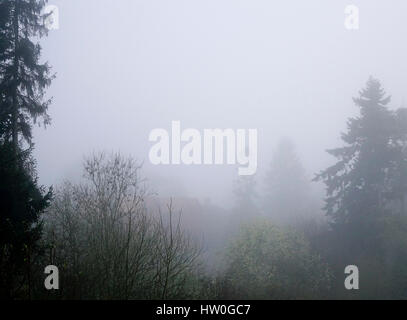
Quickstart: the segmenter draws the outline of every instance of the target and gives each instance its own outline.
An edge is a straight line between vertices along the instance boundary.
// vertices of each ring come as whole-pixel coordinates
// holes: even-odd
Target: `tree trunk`
[[[17,124],[18,120],[18,103],[17,99],[18,81],[19,62],[18,53],[19,31],[19,8],[18,1],[20,0],[15,0],[14,3],[13,28],[14,26],[14,74],[13,78],[14,84],[13,83],[12,102],[12,141],[16,154],[18,149],[18,128]]]

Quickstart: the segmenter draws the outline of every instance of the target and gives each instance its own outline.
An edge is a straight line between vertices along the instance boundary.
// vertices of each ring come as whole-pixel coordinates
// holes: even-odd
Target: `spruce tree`
[[[307,180],[305,171],[297,154],[293,142],[287,138],[281,140],[273,155],[270,167],[265,180],[265,185],[264,212],[278,222],[289,223],[295,222],[304,212],[308,210],[309,190],[309,184]]]
[[[380,218],[384,216],[388,210],[389,196],[392,192],[394,179],[390,179],[389,173],[394,161],[395,151],[391,143],[395,133],[396,124],[394,114],[386,107],[390,101],[390,97],[386,95],[379,81],[370,77],[365,88],[361,90],[358,97],[353,99],[355,104],[359,107],[360,115],[348,120],[346,132],[341,135],[345,146],[329,150],[328,153],[334,156],[337,160],[335,164],[318,174],[315,180],[322,180],[326,186],[327,193],[325,210],[327,214],[332,220],[333,227],[346,233],[346,238],[352,242],[354,247],[361,246],[361,248],[372,247],[378,231]]]
[[[30,298],[32,281],[31,276],[34,259],[41,250],[38,244],[42,233],[41,213],[48,207],[52,194],[51,190],[46,193],[43,187],[38,187],[34,163],[29,152],[20,152],[16,154],[12,142],[7,142],[0,145],[0,299]]]
[[[44,17],[41,12],[47,2],[43,0],[0,0],[0,80],[1,104],[0,121],[2,138],[7,141],[12,141],[14,148],[18,150],[20,134],[26,142],[31,143],[32,137],[32,124],[41,118],[43,124],[48,124],[50,119],[46,112],[51,101],[45,98],[45,90],[50,84],[53,78],[48,63],[40,63],[41,46],[32,40],[47,34],[47,30],[44,23]]]
[[[41,46],[33,40],[46,34],[47,30],[44,25],[44,18],[41,13],[46,1],[38,0],[0,0],[0,298],[29,298],[32,284],[31,273],[34,258],[39,251],[38,241],[41,236],[41,214],[48,205],[52,194],[51,190],[47,192],[43,188],[38,186],[34,161],[31,155],[33,145],[32,140],[32,126],[40,117],[45,125],[50,122],[46,111],[51,101],[45,98],[45,90],[50,84],[53,77],[50,73],[50,68],[47,63],[40,63]],[[28,143],[28,149],[22,142]]]

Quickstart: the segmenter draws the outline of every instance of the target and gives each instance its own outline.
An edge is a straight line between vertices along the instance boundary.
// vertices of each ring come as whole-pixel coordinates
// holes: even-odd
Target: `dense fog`
[[[338,145],[340,133],[345,130],[347,118],[358,112],[351,100],[371,75],[377,77],[392,96],[392,107],[402,107],[405,98],[406,46],[403,39],[407,6],[402,0],[389,4],[383,1],[358,1],[360,16],[360,30],[347,30],[344,26],[346,1],[231,1],[158,1],[58,0],[51,2],[59,7],[59,29],[51,31],[42,42],[44,59],[50,62],[57,76],[47,93],[55,99],[49,112],[54,124],[46,130],[36,129],[36,154],[41,182],[48,185],[78,176],[84,155],[93,150],[119,150],[145,162],[144,171],[160,194],[188,196],[202,200],[207,198],[218,205],[229,207],[232,203],[232,182],[236,175],[236,168],[229,166],[151,166],[148,160],[150,130],[157,128],[170,129],[172,120],[180,120],[182,128],[234,128],[258,128],[258,178],[260,183],[270,163],[272,154],[280,139],[287,137],[293,140],[309,177],[333,162],[324,150]]]
[[[42,276],[34,276],[47,260],[60,268],[62,290],[57,295],[63,299],[141,299],[228,298],[257,299],[406,298],[405,287],[396,280],[406,275],[407,247],[405,196],[407,192],[407,138],[406,104],[407,46],[405,40],[407,5],[405,1],[357,0],[352,5],[347,1],[189,0],[53,0],[48,2],[57,12],[47,36],[32,31],[27,38],[43,47],[36,64],[49,63],[50,82],[42,85],[41,71],[34,71],[34,92],[45,89],[44,96],[35,94],[28,104],[52,98],[47,111],[51,121],[45,126],[41,119],[45,111],[27,111],[25,120],[14,120],[13,108],[26,105],[22,96],[31,94],[23,81],[13,87],[7,66],[16,66],[6,53],[11,52],[13,14],[36,9],[14,7],[13,0],[3,0],[1,4],[0,86],[1,90],[0,137],[5,156],[32,146],[28,171],[47,203],[35,208],[41,213],[34,222],[43,221],[35,242],[41,243],[38,264],[33,264],[29,287],[1,294],[8,297],[54,298],[41,287]],[[229,130],[231,140],[224,139],[218,163],[205,163],[205,133],[214,129]],[[169,163],[154,163],[151,153],[160,132],[168,133]],[[359,291],[346,288],[344,269],[350,265],[358,266],[364,282]],[[194,155],[182,151],[188,141],[185,131],[199,135],[199,160],[186,165],[184,158]],[[247,164],[235,159],[253,152],[254,174],[241,175],[239,169]],[[239,129],[246,134],[246,144],[230,150],[234,163],[227,163],[230,142],[239,140]],[[3,181],[13,181],[13,167],[4,170]],[[18,121],[29,123],[33,136],[27,135]],[[179,143],[181,161],[174,163],[175,143]],[[179,138],[173,130],[174,122],[180,126]],[[21,61],[31,70],[26,58],[21,53]],[[0,266],[6,266],[8,259],[1,257]],[[257,131],[250,145],[250,130]],[[52,186],[52,198],[44,193]],[[11,196],[5,190],[2,200]],[[156,158],[164,157],[162,148]]]

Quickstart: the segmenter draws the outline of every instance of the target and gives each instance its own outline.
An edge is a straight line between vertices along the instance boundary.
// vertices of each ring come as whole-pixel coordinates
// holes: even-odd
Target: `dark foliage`
[[[0,7],[0,105],[0,135],[4,140],[11,141],[17,146],[20,134],[26,142],[31,143],[32,137],[32,125],[38,118],[42,118],[45,125],[51,120],[47,114],[47,110],[51,100],[45,98],[45,90],[50,84],[53,78],[50,74],[50,66],[46,63],[40,63],[41,47],[31,39],[47,34],[47,30],[44,25],[44,18],[40,13],[47,1],[29,0],[0,0]]]
[[[27,297],[30,293],[30,264],[38,252],[39,247],[37,245],[38,241],[41,237],[41,224],[40,215],[49,204],[51,197],[51,191],[45,192],[42,188],[38,187],[36,179],[33,175],[33,168],[32,161],[29,157],[29,153],[20,153],[16,155],[14,148],[9,142],[0,146],[0,298],[10,298]]]

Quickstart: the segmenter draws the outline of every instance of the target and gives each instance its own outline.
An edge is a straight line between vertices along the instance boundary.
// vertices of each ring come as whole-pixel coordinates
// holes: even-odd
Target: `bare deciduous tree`
[[[174,216],[172,202],[167,207],[168,215],[161,212],[157,215],[149,214],[145,205],[146,189],[139,173],[141,166],[131,158],[125,158],[118,154],[110,156],[102,153],[85,160],[85,182],[77,185],[66,183],[57,191],[55,199],[45,218],[45,243],[51,243],[47,257],[50,262],[60,267],[61,281],[61,294],[63,298],[116,299],[158,299],[194,297],[196,271],[201,250],[181,229],[181,214]]]

